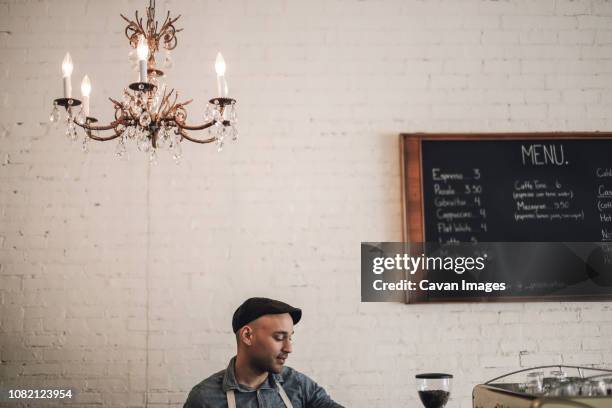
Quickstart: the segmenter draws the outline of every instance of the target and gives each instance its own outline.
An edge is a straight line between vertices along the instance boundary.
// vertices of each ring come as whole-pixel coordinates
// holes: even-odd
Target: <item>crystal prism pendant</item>
[[[218,152],[219,152],[223,151],[226,128],[218,122],[217,122],[215,126],[213,127],[217,127],[219,124],[219,128],[216,132],[216,138],[217,148]]]
[[[142,127],[148,127],[151,122],[151,116],[147,110],[140,115],[139,122]]]
[[[214,106],[213,104],[212,119],[216,121],[221,121],[222,119],[222,118],[219,105],[215,104]]]
[[[82,145],[82,151],[85,153],[89,153],[88,146],[89,137],[86,135],[83,140]]]
[[[144,131],[140,130],[136,138],[137,147],[139,151],[144,152],[149,152],[151,146],[148,136],[147,138],[147,133]]]
[[[163,127],[165,128],[160,129],[158,133],[157,144],[158,148],[163,149],[167,149],[171,147],[171,143],[170,134],[167,128]]]
[[[207,122],[209,122],[213,120],[213,106],[209,103],[208,103],[205,108],[204,111],[204,120]]]
[[[128,61],[132,64],[138,64],[138,58],[137,53],[135,49],[132,49],[128,54]]]
[[[67,126],[66,131],[66,135],[68,139],[72,141],[76,141],[78,137],[77,131],[74,124],[71,121]]]
[[[130,126],[126,129],[125,133],[128,139],[134,139],[137,133],[136,127],[134,126]]]
[[[232,124],[238,123],[237,122],[237,115],[235,106],[233,103],[231,104],[225,108],[224,115],[226,120],[227,120]]]
[[[168,50],[167,49],[165,56],[164,62],[163,64],[164,68],[169,69],[171,69],[173,66],[173,61],[171,56],[171,52]]]
[[[76,122],[81,125],[85,124],[86,120],[86,116],[83,110],[81,109],[77,115],[75,119]]]
[[[231,140],[235,142],[238,140],[238,131],[235,125],[231,125],[230,128],[230,130]]]
[[[217,122],[210,128],[211,136],[216,138],[217,140],[223,136],[223,134],[224,126],[219,122]]]
[[[126,153],[126,147],[122,137],[120,139],[116,147],[115,154],[120,158],[125,157]]]
[[[52,110],[50,114],[49,119],[51,123],[55,124],[59,123],[61,115],[58,107],[57,104],[54,104],[54,108]]]
[[[123,105],[124,108],[128,110],[132,103],[132,97],[128,92],[127,90],[124,90],[124,94],[122,99]]]
[[[180,159],[182,156],[182,150],[181,143],[177,140],[175,140],[173,144],[172,154],[173,158],[177,164],[179,163]]]
[[[156,165],[158,164],[157,157],[157,149],[151,149],[151,151],[149,157],[149,163],[152,165]]]
[[[221,119],[221,115],[220,113],[219,106],[208,103],[206,106],[204,113],[204,118],[206,122],[217,121]]]
[[[137,105],[132,106],[131,109],[133,112],[133,114],[139,117],[142,112],[142,108],[141,106],[136,104]]]

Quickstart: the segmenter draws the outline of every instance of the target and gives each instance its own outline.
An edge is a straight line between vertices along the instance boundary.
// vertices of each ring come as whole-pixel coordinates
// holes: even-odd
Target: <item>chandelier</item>
[[[157,150],[168,149],[178,163],[182,154],[181,144],[183,140],[202,144],[214,142],[220,152],[226,139],[237,140],[236,100],[228,97],[228,88],[225,76],[226,65],[221,53],[217,54],[215,63],[218,96],[210,100],[204,110],[204,124],[187,124],[187,112],[185,108],[192,100],[178,102],[178,91],[161,84],[164,72],[157,67],[156,56],[162,46],[166,53],[163,67],[170,68],[172,64],[170,53],[177,45],[176,34],[182,30],[173,26],[180,16],[171,19],[169,10],[162,24],[155,20],[155,0],[150,0],[146,13],[146,25],[136,10],[134,21],[120,15],[127,23],[125,34],[132,48],[131,57],[139,73],[139,80],[126,87],[120,100],[109,98],[114,107],[114,120],[103,126],[90,113],[89,97],[91,93],[91,82],[86,74],[81,83],[82,101],[73,97],[71,82],[73,63],[68,52],[62,63],[64,97],[55,99],[50,117],[52,123],[58,124],[62,119],[59,107],[65,108],[64,122],[66,126],[66,136],[73,141],[78,140],[77,128],[84,129],[83,150],[87,151],[88,140],[107,141],[118,139],[116,154],[120,157],[126,157],[126,142],[134,140],[138,150],[147,153],[152,162],[157,161]],[[204,131],[208,133],[201,138],[190,135],[187,131]],[[99,132],[111,132],[103,137]]]

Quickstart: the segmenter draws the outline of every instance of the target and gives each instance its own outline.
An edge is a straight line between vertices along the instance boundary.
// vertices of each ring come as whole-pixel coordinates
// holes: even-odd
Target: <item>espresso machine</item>
[[[556,365],[554,366],[542,366],[525,369],[506,374],[475,386],[473,390],[473,408],[612,408],[612,370],[587,367]]]

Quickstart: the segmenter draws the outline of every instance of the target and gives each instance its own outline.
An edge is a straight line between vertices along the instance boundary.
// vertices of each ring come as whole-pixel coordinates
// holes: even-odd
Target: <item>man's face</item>
[[[267,372],[280,373],[287,357],[292,350],[293,321],[289,313],[284,314],[268,315],[262,316],[248,325],[252,330],[250,338],[250,345],[245,348],[248,355],[253,366],[263,372]]]

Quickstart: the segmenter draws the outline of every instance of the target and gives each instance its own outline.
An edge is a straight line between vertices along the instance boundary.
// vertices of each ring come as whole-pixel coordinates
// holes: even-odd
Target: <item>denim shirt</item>
[[[237,408],[286,408],[276,387],[276,380],[280,383],[287,394],[294,408],[344,408],[332,400],[324,389],[307,376],[289,367],[284,367],[280,374],[270,373],[267,378],[257,390],[237,383],[235,375],[235,357],[230,360],[227,368],[209,377],[198,384],[191,390],[183,408],[227,408],[226,391],[234,389]]]

